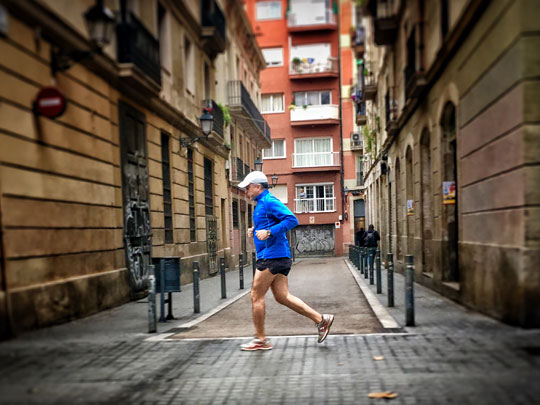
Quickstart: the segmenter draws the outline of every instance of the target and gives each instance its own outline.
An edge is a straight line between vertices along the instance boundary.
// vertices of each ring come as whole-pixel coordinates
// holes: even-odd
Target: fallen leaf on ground
[[[377,361],[385,359],[384,358],[384,356],[373,356],[373,359]]]
[[[385,391],[387,392],[375,392],[369,393],[368,397],[371,398],[379,399],[380,398],[389,399],[393,399],[397,397],[398,395],[397,393],[389,391]]]

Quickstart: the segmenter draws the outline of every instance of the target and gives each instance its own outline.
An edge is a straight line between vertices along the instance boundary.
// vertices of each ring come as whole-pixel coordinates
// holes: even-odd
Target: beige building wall
[[[230,198],[225,168],[229,150],[218,134],[193,144],[195,200],[196,206],[196,241],[190,242],[190,231],[186,149],[179,141],[201,136],[198,119],[202,112],[204,93],[204,63],[209,66],[211,88],[206,92],[215,99],[215,64],[201,37],[199,3],[160,2],[166,10],[166,29],[158,34],[156,1],[133,2],[138,7],[132,10],[155,37],[162,34],[163,49],[170,51],[162,68],[162,87],[139,70],[116,63],[116,40],[104,50],[104,55],[83,60],[55,76],[51,74],[51,47],[71,49],[88,45],[82,15],[93,1],[59,2],[45,0],[40,3],[7,1],[8,33],[0,39],[0,115],[0,218],[1,234],[0,265],[0,336],[84,316],[125,302],[132,298],[125,255],[123,196],[119,117],[119,103],[127,104],[144,115],[153,257],[180,256],[182,260],[182,283],[191,282],[192,261],[199,260],[202,278],[209,276],[204,174],[204,157],[212,161],[213,181],[212,190],[214,215],[217,220],[217,257],[222,257],[230,251],[229,223],[221,217],[230,215],[229,206],[221,207]],[[54,120],[34,115],[33,102],[40,88],[55,85],[66,96],[67,108],[63,115]],[[173,229],[173,243],[165,243],[161,133],[169,135]],[[195,80],[194,93],[187,93],[185,80],[185,38],[194,46]],[[50,18],[57,18],[63,23],[50,25]],[[114,10],[117,2],[105,1]],[[64,30],[60,38],[55,30]]]
[[[540,251],[538,232],[538,193],[540,181],[538,166],[538,82],[540,63],[537,57],[540,8],[536,1],[499,0],[490,2],[450,2],[450,30],[443,48],[440,27],[440,2],[405,1],[394,46],[385,47],[389,54],[380,60],[378,106],[379,116],[385,115],[385,81],[396,84],[390,91],[397,104],[397,133],[381,145],[389,152],[390,176],[382,176],[383,184],[392,183],[391,211],[392,244],[397,267],[402,269],[404,254],[415,255],[416,280],[471,307],[508,322],[525,326],[538,326],[540,322],[540,273],[537,268]],[[449,179],[445,169],[451,157],[441,124],[447,102],[455,105],[457,182],[457,249],[452,248],[448,225],[450,206],[443,204],[442,182]],[[404,75],[408,26],[424,20],[424,70],[427,80],[427,91],[415,98],[406,98]],[[377,170],[381,163],[379,159],[370,166],[367,181],[370,190],[379,177]],[[457,274],[452,275],[447,263],[452,251],[457,252]],[[408,217],[406,203],[412,186],[415,214]],[[407,148],[411,148],[412,167],[407,171]],[[418,6],[423,2],[425,19],[418,19]],[[423,148],[429,148],[429,168]],[[367,204],[372,204],[377,200],[372,193]],[[447,54],[448,49],[455,49],[455,53]],[[389,68],[396,63],[395,73]],[[399,173],[395,172],[399,159]]]

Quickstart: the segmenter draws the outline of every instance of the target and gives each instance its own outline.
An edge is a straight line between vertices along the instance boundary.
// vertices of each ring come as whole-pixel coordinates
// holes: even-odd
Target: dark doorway
[[[452,282],[460,282],[460,277],[459,273],[458,242],[458,205],[457,192],[458,188],[457,179],[457,160],[456,137],[456,117],[454,105],[449,101],[445,106],[441,119],[442,140],[441,140],[443,171],[443,182],[449,184],[453,184],[453,188],[456,194],[452,202],[452,198],[446,198],[443,194],[443,281]]]
[[[143,114],[127,104],[119,102],[119,121],[121,160],[124,227],[124,243],[127,267],[129,271],[130,281],[130,287],[132,298],[136,299],[143,296],[148,286],[149,267],[151,263],[151,245],[152,247],[150,217],[147,154],[145,128],[145,118]]]

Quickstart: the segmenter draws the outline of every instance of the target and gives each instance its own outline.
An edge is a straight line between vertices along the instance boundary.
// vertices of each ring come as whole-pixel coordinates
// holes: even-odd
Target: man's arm
[[[295,215],[291,212],[289,208],[280,201],[276,199],[271,199],[268,203],[268,211],[270,215],[277,219],[278,223],[270,228],[271,234],[275,236],[286,233],[288,231],[296,227],[299,223]]]

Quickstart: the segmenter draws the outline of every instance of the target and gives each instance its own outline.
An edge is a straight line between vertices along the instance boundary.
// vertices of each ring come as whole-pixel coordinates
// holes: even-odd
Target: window
[[[204,66],[204,98],[207,100],[211,99],[211,79],[210,68],[209,66],[205,61]]]
[[[325,24],[334,22],[332,11],[330,7],[331,2],[323,0],[295,0],[290,2],[289,9],[289,24],[293,26],[310,25]]]
[[[279,199],[282,203],[287,204],[288,201],[287,184],[280,184],[282,185],[277,185],[273,187],[271,191],[274,196]]]
[[[212,161],[204,157],[204,180],[205,202],[205,215],[213,215],[213,172],[213,168]]]
[[[313,105],[327,105],[331,104],[331,91],[311,91],[307,92],[294,92],[294,103],[296,106]]]
[[[262,49],[262,52],[266,62],[267,66],[270,67],[283,66],[283,48],[279,47],[277,48],[268,48]]]
[[[194,179],[193,156],[193,150],[189,148],[187,152],[188,174],[188,185],[189,207],[189,213],[190,235],[190,241],[195,243],[196,239],[196,230],[195,207],[195,200]]]
[[[281,19],[281,1],[258,1],[256,4],[256,21],[270,20]]]
[[[303,167],[326,166],[333,166],[334,160],[332,150],[332,138],[311,138],[309,139],[295,139],[295,152],[293,156],[293,167]]]
[[[306,73],[311,72],[326,71],[332,67],[332,63],[330,59],[331,55],[331,45],[328,43],[318,43],[320,44],[315,44],[291,46],[290,51],[290,59],[291,63],[295,59],[299,59],[301,63],[297,66],[299,70]],[[292,67],[295,67],[294,63]]]
[[[160,56],[161,66],[169,72],[172,70],[172,66],[170,44],[169,21],[166,9],[159,3],[157,4],[158,32],[158,37],[160,45]]]
[[[171,180],[171,173],[169,155],[169,136],[165,133],[161,133],[161,147],[162,169],[163,198],[164,212],[164,231],[165,243],[174,243],[173,230],[172,207]]]
[[[237,200],[233,200],[232,205],[232,213],[233,229],[239,229],[239,223],[238,208],[238,204]]]
[[[188,38],[184,38],[184,59],[185,87],[187,91],[193,95],[195,94],[195,69],[194,50],[192,44]]]
[[[263,157],[264,159],[273,158],[285,158],[285,140],[283,139],[275,139],[277,140],[272,140],[272,144],[271,148],[265,149],[263,151]]]
[[[356,161],[356,185],[359,186],[363,186],[364,182],[363,177],[363,157],[361,156],[357,156]]]
[[[277,94],[262,94],[262,106],[261,113],[269,113],[284,112],[284,96],[282,92]]]
[[[295,212],[297,213],[326,212],[335,210],[334,184],[317,184],[315,185],[296,185]]]

